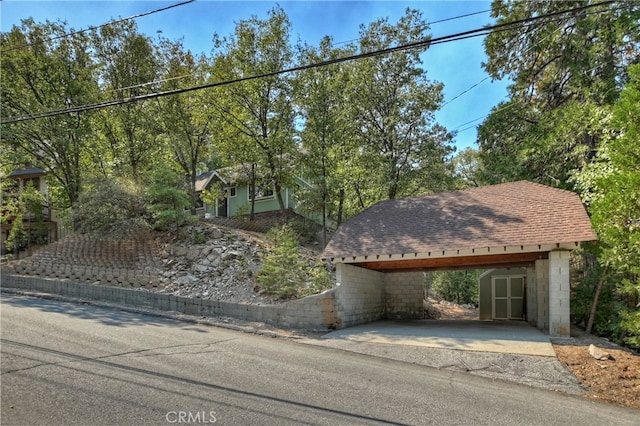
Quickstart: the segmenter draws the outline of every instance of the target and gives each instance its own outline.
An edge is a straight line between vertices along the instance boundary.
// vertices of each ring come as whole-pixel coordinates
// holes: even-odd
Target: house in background
[[[216,199],[214,204],[201,203],[198,213],[206,217],[238,217],[248,215],[251,210],[251,166],[240,165],[202,173],[196,177],[195,191],[200,200],[203,192],[207,190],[220,191],[220,197]],[[261,214],[281,211],[272,181],[262,177],[258,174],[256,181],[254,213]],[[281,194],[285,209],[290,210],[315,221],[321,222],[320,214],[312,215],[297,210],[297,202],[295,195],[303,188],[313,188],[312,184],[301,177],[294,178],[295,184],[283,188]]]
[[[24,168],[15,170],[5,177],[14,181],[16,184],[14,195],[17,196],[29,185],[33,185],[36,190],[47,200],[42,206],[42,216],[38,217],[34,214],[25,214],[23,218],[23,226],[28,236],[25,248],[33,244],[49,243],[55,241],[58,237],[58,225],[48,202],[48,186],[45,178],[46,172],[41,168],[29,165]],[[14,224],[14,218],[9,217],[6,223],[0,224],[0,250],[2,254],[6,254],[7,248],[5,242],[9,236]],[[12,196],[4,193],[3,197]]]

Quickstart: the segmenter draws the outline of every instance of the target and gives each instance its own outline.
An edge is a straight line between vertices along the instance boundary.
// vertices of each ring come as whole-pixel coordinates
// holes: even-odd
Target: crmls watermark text
[[[165,417],[168,423],[175,424],[212,424],[217,422],[215,411],[204,412],[206,411],[193,412],[187,411],[168,411]]]

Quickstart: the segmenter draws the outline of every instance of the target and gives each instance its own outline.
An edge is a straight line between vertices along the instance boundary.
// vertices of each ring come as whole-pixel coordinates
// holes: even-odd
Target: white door
[[[496,276],[492,278],[492,319],[515,319],[520,320],[524,319],[524,298],[525,276]]]

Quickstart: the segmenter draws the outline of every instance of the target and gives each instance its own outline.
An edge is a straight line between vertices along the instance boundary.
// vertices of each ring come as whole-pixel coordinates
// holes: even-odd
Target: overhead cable
[[[489,26],[431,39],[427,39],[392,47],[348,56],[261,74],[185,88],[134,96],[115,100],[51,111],[30,115],[14,117],[9,117],[1,121],[0,124],[6,124],[56,116],[60,115],[83,112],[115,106],[141,101],[205,89],[223,86],[295,72],[307,70],[349,61],[384,55],[400,51],[408,50],[484,35],[492,31],[500,31],[511,30],[522,24],[527,24],[552,17],[614,3],[615,1],[611,0],[547,14]]]
[[[123,22],[129,20],[135,19],[171,9],[191,3],[197,0],[188,0],[183,2],[146,12],[128,17],[110,21],[106,23],[96,26],[89,26],[88,28],[63,34],[58,36],[48,38],[49,41],[52,41],[64,38],[94,30],[100,28],[117,23]],[[32,43],[27,42],[23,44],[6,49],[0,50],[0,53],[4,53],[20,49],[28,46]]]

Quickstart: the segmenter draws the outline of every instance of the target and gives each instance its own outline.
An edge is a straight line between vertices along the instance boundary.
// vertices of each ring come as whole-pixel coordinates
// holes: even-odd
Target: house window
[[[236,187],[230,187],[228,191],[228,196],[231,197],[236,197]]]
[[[255,199],[258,200],[267,198],[271,198],[274,196],[273,183],[271,180],[266,182],[260,182],[256,183],[255,194]],[[249,187],[248,199],[251,200],[250,188]]]

